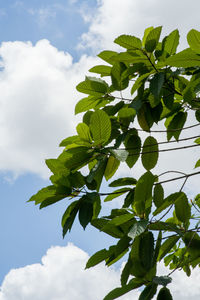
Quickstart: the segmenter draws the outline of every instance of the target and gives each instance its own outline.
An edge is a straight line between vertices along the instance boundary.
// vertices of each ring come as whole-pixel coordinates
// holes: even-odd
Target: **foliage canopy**
[[[183,191],[184,186],[189,177],[200,174],[200,171],[186,174],[176,171],[178,177],[162,181],[161,175],[168,173],[165,169],[162,174],[154,174],[153,170],[158,163],[159,151],[173,151],[172,147],[164,150],[159,149],[160,144],[178,143],[184,141],[180,136],[182,130],[200,125],[200,32],[193,29],[187,35],[189,47],[181,52],[176,53],[179,42],[179,33],[176,29],[160,41],[161,27],[151,27],[146,29],[142,40],[134,36],[122,35],[115,39],[115,43],[124,48],[122,52],[104,51],[97,55],[106,63],[89,69],[91,73],[96,73],[98,77],[86,77],[77,87],[77,91],[87,95],[77,103],[75,109],[75,114],[83,113],[83,121],[76,126],[77,135],[68,137],[62,141],[60,146],[65,148],[57,159],[49,159],[45,161],[52,174],[50,178],[52,185],[45,187],[29,199],[42,208],[53,204],[67,197],[67,208],[62,217],[63,237],[70,231],[77,216],[81,225],[85,229],[89,223],[96,228],[115,238],[117,242],[108,249],[103,249],[94,254],[87,262],[86,268],[92,267],[103,261],[109,266],[113,264],[126,254],[128,258],[121,275],[121,286],[110,292],[103,300],[110,300],[115,299],[139,287],[143,287],[139,300],[151,300],[157,292],[157,299],[173,299],[167,286],[171,281],[170,275],[178,269],[182,269],[189,277],[193,268],[200,266],[200,238],[198,233],[200,229],[200,193],[191,202]],[[140,157],[145,171],[139,178],[128,177],[118,178],[117,171],[121,163],[127,164],[129,168],[133,168]],[[108,216],[101,216],[102,201],[111,201],[120,196],[121,206],[111,210]],[[182,179],[180,186],[176,185],[174,192],[165,197],[164,186],[168,181]],[[156,132],[155,125],[164,124],[166,137],[165,142],[160,142],[152,135]],[[165,276],[157,275],[157,264],[160,260],[170,267],[171,272]],[[200,146],[200,136],[186,138],[194,143],[178,149]],[[109,182],[109,187],[115,189],[108,193],[102,193],[101,188],[103,178]],[[197,122],[189,127],[185,126],[188,116],[194,115]],[[144,140],[142,132],[146,132],[148,136]],[[194,168],[200,168],[199,159]],[[87,172],[81,169],[87,165]],[[115,181],[109,180],[115,175]]]

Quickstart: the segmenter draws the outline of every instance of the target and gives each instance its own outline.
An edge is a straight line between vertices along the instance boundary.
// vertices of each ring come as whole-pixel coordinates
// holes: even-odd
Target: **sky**
[[[75,88],[88,72],[89,68],[100,62],[96,55],[103,49],[118,49],[112,42],[120,34],[131,34],[141,37],[146,27],[163,25],[163,36],[178,27],[181,34],[181,44],[179,49],[187,47],[186,34],[192,28],[200,30],[199,16],[200,4],[198,0],[189,1],[185,0],[172,1],[144,0],[58,0],[0,1],[0,152],[0,188],[1,192],[0,207],[1,214],[0,223],[0,238],[1,242],[0,253],[0,300],[87,300],[101,300],[108,291],[119,285],[120,265],[112,269],[108,269],[102,264],[90,270],[84,271],[85,264],[89,256],[100,249],[108,246],[112,243],[111,239],[89,227],[84,232],[77,222],[71,233],[63,240],[60,222],[66,203],[62,201],[51,207],[41,210],[32,203],[27,203],[28,199],[41,188],[48,185],[49,172],[45,164],[45,159],[57,157],[61,150],[58,146],[61,140],[74,133],[76,125],[80,119],[79,115],[74,117],[74,106],[81,97]],[[184,274],[175,271],[171,287],[175,299],[192,300],[200,298],[200,289],[199,285],[200,273],[197,269],[187,281]],[[172,154],[160,160],[159,169],[168,168],[174,169],[174,163],[177,168],[187,172],[198,158],[198,149]],[[198,193],[198,178],[192,178],[183,190],[191,197]],[[120,299],[138,299],[139,292],[135,291]],[[122,167],[119,174],[133,175],[127,167]],[[187,134],[197,135],[199,130],[187,131]],[[140,173],[142,167],[138,165],[136,175]],[[160,272],[166,272],[161,264]],[[171,190],[175,187],[171,185],[167,190]]]

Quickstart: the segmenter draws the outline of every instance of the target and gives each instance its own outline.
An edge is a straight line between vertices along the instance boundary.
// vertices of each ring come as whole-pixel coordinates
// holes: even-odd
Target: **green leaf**
[[[148,103],[143,103],[137,114],[138,122],[140,126],[143,130],[148,132],[153,124],[154,122],[152,114],[152,109]]]
[[[200,122],[200,110],[196,110],[195,115],[197,121]]]
[[[161,245],[162,241],[162,232],[160,229],[158,236],[157,235],[157,240],[156,242],[154,254],[153,261],[153,265],[156,265],[157,263],[157,261]]]
[[[133,121],[136,114],[136,112],[133,108],[127,107],[123,107],[123,108],[119,110],[118,114],[118,118],[120,123],[123,127],[128,127],[130,123],[131,122]]]
[[[130,220],[134,219],[134,215],[129,213],[125,214],[115,217],[110,221],[109,221],[107,225],[113,224],[114,225],[118,226],[127,222]],[[134,223],[134,220],[133,221]]]
[[[79,148],[70,149],[61,153],[59,157],[58,158],[65,166],[67,168],[71,170],[77,170],[84,166],[85,165],[91,160],[92,154],[88,149],[87,147],[77,147]]]
[[[66,195],[60,194],[62,195],[57,194],[56,191],[57,190],[55,186],[51,185],[40,190],[34,195],[30,198],[29,202],[34,200],[36,205],[41,203],[46,200],[52,200],[56,202],[66,197]]]
[[[142,44],[140,39],[134,36],[128,35],[122,35],[120,36],[114,40],[115,43],[125,48],[130,50],[130,49],[134,50],[136,49],[140,49],[142,48]]]
[[[90,183],[94,180],[95,180],[97,184],[96,189],[98,191],[99,191],[102,181],[105,171],[107,165],[107,161],[108,161],[107,157],[104,158],[98,161],[94,168],[91,170],[89,176],[88,175],[89,183]]]
[[[195,167],[195,168],[200,167],[200,159],[196,162]]]
[[[71,230],[72,226],[77,214],[80,206],[80,201],[77,200],[77,201],[72,202],[68,207],[63,215],[62,219],[63,235],[63,239],[67,232]]]
[[[136,185],[135,191],[134,202],[134,208],[138,216],[144,217],[145,209],[145,204],[152,196],[152,189],[155,178],[151,172],[147,172],[141,176],[138,181]]]
[[[186,193],[180,192],[178,192],[171,194],[166,198],[164,200],[163,204],[158,207],[154,212],[153,215],[155,216],[171,205],[172,205],[173,203],[174,205],[177,200],[181,201],[181,199],[187,198],[185,194]]]
[[[133,135],[128,136],[125,140],[124,144],[129,154],[126,160],[126,162],[129,167],[130,168],[134,167],[133,166],[137,161],[140,155],[141,145],[141,140],[139,136],[137,134],[133,134]]]
[[[157,299],[158,300],[173,300],[172,296],[169,289],[165,287],[164,287],[162,288],[161,288],[158,294]]]
[[[161,245],[159,253],[158,260],[161,261],[164,256],[169,253],[169,252],[176,244],[180,238],[180,236],[173,236],[168,238],[167,238],[163,244]]]
[[[115,187],[127,185],[135,185],[137,182],[137,180],[131,177],[124,177],[113,181],[113,182],[109,184],[109,187]]]
[[[197,138],[197,140],[196,138],[194,142],[198,144],[200,144],[200,138]]]
[[[91,72],[99,74],[103,77],[104,76],[110,76],[111,72],[111,67],[106,65],[98,65],[94,67],[93,66],[90,70],[89,68],[89,72]]]
[[[93,216],[93,207],[92,203],[86,201],[85,200],[83,204],[82,202],[79,210],[79,221],[83,228],[84,230],[88,224],[91,220]],[[82,199],[84,197],[83,195]]]
[[[200,257],[200,238],[198,234],[194,232],[188,232],[184,235],[183,240],[187,248],[190,255],[191,255],[191,259],[194,260]]]
[[[142,163],[144,167],[146,170],[150,170],[154,168],[156,166],[158,159],[158,145],[157,141],[154,137],[150,136],[148,137],[147,137],[144,143],[143,148],[141,159],[142,159]]]
[[[109,64],[113,64],[113,59],[111,58],[117,54],[117,52],[113,51],[106,50],[101,52],[97,55],[97,56],[101,58],[103,60],[109,63]]]
[[[136,236],[138,236],[144,232],[147,226],[148,222],[147,220],[141,220],[135,223],[134,224],[131,228],[129,232],[128,231],[128,236],[132,239],[134,240]]]
[[[165,63],[168,65],[176,67],[180,67],[184,68],[200,66],[200,56],[195,53],[192,49],[188,48],[166,59]]]
[[[116,159],[122,162],[126,161],[128,156],[128,151],[122,149],[116,150],[118,149],[111,149],[110,152],[114,155]]]
[[[172,55],[176,53],[176,50],[179,43],[179,39],[180,37],[179,32],[176,28],[176,30],[172,31],[166,38],[164,46],[164,51],[165,51],[170,55]]]
[[[108,89],[108,86],[106,82],[98,78],[92,77],[86,77],[86,80],[78,84],[76,88],[79,92],[95,96],[101,96],[107,93]]]
[[[155,205],[157,208],[161,206],[163,204],[164,200],[164,191],[162,185],[158,183],[158,184],[155,185],[154,190],[153,197],[153,201]]]
[[[157,284],[153,282],[151,283],[149,283],[144,289],[141,293],[138,300],[151,300],[156,293],[157,291]]]
[[[107,202],[113,200],[113,199],[118,197],[127,192],[131,190],[128,188],[122,188],[114,191],[104,199],[104,202]]]
[[[139,76],[133,85],[131,91],[131,95],[133,95],[135,91],[136,91],[141,87],[144,82],[148,77],[150,75],[155,71],[151,71],[153,72],[149,72]]]
[[[82,139],[84,141],[89,142],[87,143],[91,143],[92,139],[91,138],[89,127],[84,123],[79,123],[76,128],[78,134],[81,140]]]
[[[90,130],[92,134],[94,141],[98,144],[104,144],[109,140],[111,133],[111,124],[109,116],[102,110],[96,110],[92,115],[90,119]]]
[[[180,111],[175,115],[169,124],[167,128],[167,137],[168,141],[174,136],[175,139],[178,140],[183,127],[186,121],[187,117],[187,112],[184,112]]]
[[[98,96],[91,96],[91,95],[82,99],[76,104],[75,109],[75,114],[76,114],[87,111],[90,109],[95,109],[103,107],[109,102],[110,98],[105,98]]]
[[[189,45],[191,49],[198,53],[200,53],[200,32],[194,29],[192,29],[188,32],[187,36],[187,40]]]
[[[158,26],[160,27],[157,27],[151,30],[148,34],[146,38],[145,44],[145,48],[147,51],[148,52],[153,52],[155,49],[159,40],[162,28],[162,26]]]
[[[116,62],[113,66],[111,70],[111,75],[112,85],[116,91],[117,90],[120,91],[126,88],[127,88],[128,84],[129,84],[129,80],[128,76],[124,78],[122,76],[123,73],[127,68],[125,64],[121,62]]]
[[[180,222],[186,223],[190,218],[191,216],[191,208],[188,202],[187,196],[185,194],[185,197],[182,197],[176,200],[175,205],[175,210],[176,216]]]
[[[103,300],[113,300],[118,298],[122,296],[130,291],[139,287],[143,285],[145,280],[137,278],[134,278],[130,280],[128,284],[123,286],[123,287],[116,288],[110,292],[107,296],[105,296]]]
[[[148,271],[153,267],[152,263],[153,265],[154,246],[154,238],[152,232],[148,231],[140,235],[139,253],[139,257],[143,267],[144,267],[146,271]]]
[[[106,180],[108,180],[114,175],[118,168],[120,164],[120,161],[113,156],[110,156],[108,159],[108,160],[105,171],[104,175]]]
[[[156,107],[159,103],[161,98],[161,92],[164,82],[165,78],[165,74],[162,72],[158,72],[160,73],[156,73],[152,79],[150,81],[150,91],[154,96],[154,101],[150,103],[152,107]]]
[[[148,35],[150,32],[151,31],[155,28],[152,26],[147,28],[146,28],[144,32],[144,35],[142,41],[142,47],[145,47],[146,39]]]
[[[172,282],[172,278],[168,276],[156,276],[153,278],[153,282],[159,285],[163,285],[164,287],[168,285],[168,284]]]
[[[58,159],[48,159],[44,162],[46,162],[46,164],[50,170],[51,170],[53,174],[63,175],[64,176],[68,176],[70,174],[70,170],[65,167]]]
[[[93,255],[91,256],[87,262],[86,267],[86,269],[90,268],[98,264],[103,261],[107,258],[108,258],[110,254],[108,250],[104,249],[101,250],[97,252]]]
[[[125,286],[128,280],[130,273],[131,275],[131,270],[132,264],[131,259],[128,259],[128,260],[123,269],[121,275],[121,285],[124,286]]]

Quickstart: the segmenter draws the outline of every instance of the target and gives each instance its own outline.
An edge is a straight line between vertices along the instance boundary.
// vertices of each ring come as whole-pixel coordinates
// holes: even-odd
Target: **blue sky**
[[[164,34],[178,27],[183,37],[192,27],[200,31],[199,14],[200,5],[198,0],[193,1],[193,7],[185,0],[163,2],[156,0],[151,1],[127,0],[122,1],[118,0],[89,0],[85,1],[73,0],[36,0],[22,1],[0,1],[0,36],[1,40],[0,51],[1,60],[0,87],[0,186],[1,194],[0,209],[1,213],[0,224],[0,238],[1,242],[0,255],[0,280],[2,284],[0,300],[66,299],[64,293],[68,290],[70,300],[100,300],[104,294],[118,284],[119,269],[110,271],[101,266],[91,273],[78,277],[80,284],[75,296],[70,278],[62,284],[67,288],[61,293],[58,286],[54,285],[56,295],[50,287],[60,273],[59,281],[66,273],[76,277],[79,269],[84,267],[87,257],[102,247],[108,246],[112,240],[90,228],[84,232],[77,223],[71,233],[63,241],[60,221],[66,205],[64,201],[42,210],[27,201],[37,191],[48,184],[48,170],[44,162],[45,158],[54,158],[62,151],[57,147],[60,141],[73,133],[79,118],[72,115],[75,104],[82,96],[75,91],[76,84],[82,80],[88,69],[99,62],[96,56],[100,50],[114,48],[112,42],[116,36],[126,33],[140,36],[146,27],[151,26],[164,25]],[[198,156],[198,152],[191,150],[188,160],[188,152],[181,155],[185,163],[184,167],[178,159],[178,154],[168,158],[169,169],[176,162],[178,168],[188,170]],[[188,293],[182,293],[184,277],[176,275],[175,295],[180,295],[185,300],[189,299]],[[193,278],[200,278],[200,274],[196,272],[192,278],[193,290],[190,300],[196,299],[200,294],[200,290]],[[195,178],[185,189],[189,196],[198,191],[199,182]],[[99,294],[94,296],[91,292],[84,294],[83,290],[92,284]],[[99,281],[94,279],[101,275],[105,291],[99,287]],[[120,174],[132,175],[127,168],[122,168]],[[132,297],[126,296],[123,300],[138,299],[137,291]],[[44,286],[38,287],[35,279],[36,274]],[[59,257],[63,257],[63,264],[55,262]],[[186,47],[186,40],[181,39],[181,47]],[[41,294],[36,298],[35,293],[40,288]],[[138,166],[136,176],[140,173],[142,167]],[[43,277],[47,270],[52,276]],[[29,293],[25,293],[22,287],[26,287]],[[161,168],[167,166],[165,161]],[[80,263],[74,264],[75,259]],[[60,264],[60,271],[56,270]],[[31,282],[26,279],[30,276]],[[75,246],[67,244],[72,242]]]

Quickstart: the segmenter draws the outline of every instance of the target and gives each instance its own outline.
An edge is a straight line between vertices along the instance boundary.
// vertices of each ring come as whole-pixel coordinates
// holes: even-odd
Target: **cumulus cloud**
[[[163,25],[164,33],[168,33],[176,28],[180,29],[181,33],[184,37],[182,41],[183,45],[186,46],[185,35],[193,27],[199,30],[199,18],[198,13],[200,8],[200,4],[198,0],[193,0],[192,4],[186,0],[179,0],[175,2],[172,0],[166,2],[155,0],[142,0],[144,1],[136,0],[135,1],[129,0],[123,0],[125,1],[115,0],[114,4],[113,0],[97,0],[98,8],[92,16],[85,11],[82,12],[86,20],[91,22],[88,32],[82,35],[82,46],[89,47],[96,50],[113,47],[112,41],[119,35],[123,33],[141,36],[143,33],[144,29],[150,26],[158,26]]]
[[[0,300],[42,300],[46,299],[53,300],[102,300],[107,293],[114,288],[120,285],[119,281],[120,275],[120,270],[105,267],[102,263],[88,270],[84,270],[87,261],[89,257],[87,253],[72,244],[69,244],[65,247],[58,246],[50,248],[42,259],[41,264],[37,264],[29,265],[25,267],[11,270],[6,276],[2,284],[0,294]],[[199,299],[200,295],[200,286],[199,288],[200,273],[199,269],[195,269],[189,279],[183,272],[177,271],[172,276],[173,280],[169,287],[172,292],[174,299],[191,300]],[[136,290],[127,294],[120,298],[122,300],[137,300],[139,296],[140,292]],[[161,264],[158,266],[158,275],[166,275],[170,271]]]
[[[0,49],[2,71],[0,73],[0,91],[1,95],[0,104],[0,118],[1,122],[0,131],[0,159],[1,171],[10,171],[17,175],[26,172],[32,172],[40,175],[44,177],[47,176],[47,169],[44,164],[44,159],[56,156],[61,150],[57,147],[61,140],[74,132],[75,125],[74,111],[75,103],[82,97],[75,89],[76,85],[84,78],[85,74],[90,67],[95,64],[96,58],[90,57],[83,55],[77,63],[73,63],[71,55],[65,52],[59,51],[46,40],[42,40],[33,45],[29,42],[3,42]]]
[[[42,300],[46,299],[51,300],[102,300],[105,295],[111,290],[117,286],[119,286],[119,271],[106,267],[102,264],[99,265],[91,269],[84,270],[87,261],[89,257],[87,253],[71,244],[65,247],[54,247],[50,248],[42,259],[42,263],[27,266],[23,268],[11,270],[5,278],[2,284],[0,294],[0,300]],[[129,294],[120,298],[126,300],[138,300],[139,291],[134,291]]]

